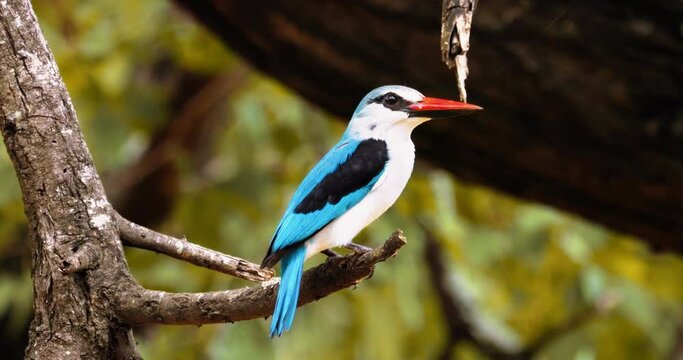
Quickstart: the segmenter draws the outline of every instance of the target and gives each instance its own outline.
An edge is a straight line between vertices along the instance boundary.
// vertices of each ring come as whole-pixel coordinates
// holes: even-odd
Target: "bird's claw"
[[[330,249],[325,249],[327,250],[323,250],[321,253],[325,255],[329,258],[341,257],[342,256],[338,253]]]
[[[372,248],[358,244],[352,242],[348,244],[346,244],[342,247],[344,247],[354,252],[355,253],[364,253],[368,252],[372,250]]]

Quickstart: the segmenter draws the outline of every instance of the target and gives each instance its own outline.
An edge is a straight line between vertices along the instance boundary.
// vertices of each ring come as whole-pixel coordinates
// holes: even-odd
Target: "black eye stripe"
[[[404,110],[413,102],[411,102],[392,92],[390,92],[383,95],[377,97],[371,100],[370,103],[376,103],[381,104],[385,107],[392,110]]]

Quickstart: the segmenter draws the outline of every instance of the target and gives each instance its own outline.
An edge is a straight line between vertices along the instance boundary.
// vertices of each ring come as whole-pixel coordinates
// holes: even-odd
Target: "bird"
[[[312,256],[321,252],[332,256],[334,247],[346,247],[358,253],[370,249],[351,242],[357,234],[391,207],[405,187],[413,170],[415,155],[415,148],[411,138],[412,129],[433,118],[446,118],[482,109],[478,106],[457,101],[426,97],[418,91],[409,87],[397,85],[387,85],[372,90],[361,100],[341,138],[305,177],[293,195],[274,233],[261,268],[272,268],[281,260],[281,278],[270,328],[270,337],[280,336],[291,328],[297,307],[304,261]]]

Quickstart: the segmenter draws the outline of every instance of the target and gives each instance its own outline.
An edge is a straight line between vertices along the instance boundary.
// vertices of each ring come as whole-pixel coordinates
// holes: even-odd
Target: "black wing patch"
[[[294,213],[304,214],[316,211],[324,208],[327,203],[336,204],[345,196],[367,185],[374,178],[383,171],[386,162],[389,160],[386,142],[375,139],[368,139],[361,142],[345,162],[339,165],[336,170],[327,175],[294,209]]]

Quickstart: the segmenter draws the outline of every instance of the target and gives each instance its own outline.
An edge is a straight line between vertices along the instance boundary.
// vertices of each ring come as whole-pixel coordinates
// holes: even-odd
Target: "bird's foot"
[[[352,242],[344,245],[342,246],[356,253],[364,253],[368,252],[372,250],[372,248],[358,244]]]
[[[325,255],[329,258],[341,257],[342,256],[338,253],[330,249],[325,249],[327,250],[323,250],[321,253]]]

